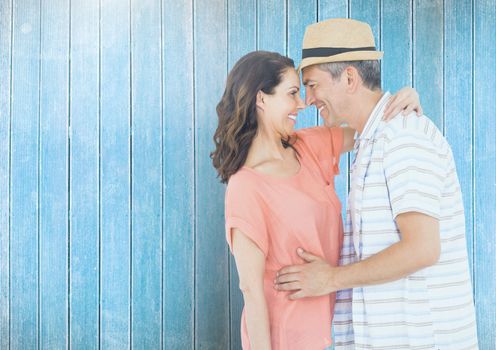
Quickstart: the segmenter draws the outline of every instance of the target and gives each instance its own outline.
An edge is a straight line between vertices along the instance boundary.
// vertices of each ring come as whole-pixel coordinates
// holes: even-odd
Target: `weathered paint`
[[[255,49],[277,51],[298,61],[305,25],[332,17],[349,17],[370,22],[379,48],[386,51],[382,65],[383,88],[394,92],[403,86],[413,85],[419,92],[425,112],[447,136],[456,158],[466,212],[467,235],[481,349],[496,348],[496,277],[495,243],[496,189],[496,5],[494,0],[435,1],[282,0],[181,0],[59,0],[55,1],[7,0],[0,2],[0,348],[21,349],[49,348],[100,349],[239,349],[241,345],[239,325],[242,304],[235,264],[224,241],[223,204],[224,186],[219,183],[209,157],[213,147],[212,137],[217,123],[215,107],[223,92],[226,74],[240,56]],[[343,157],[335,188],[344,202],[348,184],[348,157]],[[300,114],[298,127],[320,124],[314,107]]]

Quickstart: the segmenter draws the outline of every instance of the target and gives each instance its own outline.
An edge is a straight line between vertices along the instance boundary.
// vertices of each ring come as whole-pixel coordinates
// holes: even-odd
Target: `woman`
[[[242,349],[323,349],[331,344],[330,331],[335,297],[326,296],[289,301],[286,293],[275,290],[272,285],[276,273],[281,267],[300,262],[295,253],[297,246],[325,257],[332,264],[336,265],[342,238],[341,206],[334,189],[334,176],[338,173],[339,155],[352,149],[353,131],[340,128],[316,127],[295,132],[294,127],[298,111],[306,107],[300,96],[300,82],[292,60],[275,53],[259,51],[248,54],[240,59],[229,74],[224,94],[217,107],[219,122],[214,138],[216,149],[211,156],[222,182],[227,182],[225,209],[227,241],[235,258],[245,305],[242,317]]]

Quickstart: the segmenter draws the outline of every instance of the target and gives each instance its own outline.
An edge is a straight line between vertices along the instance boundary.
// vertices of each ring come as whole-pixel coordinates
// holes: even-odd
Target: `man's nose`
[[[312,105],[315,101],[315,100],[313,96],[310,92],[306,91],[306,93],[305,102],[307,106]]]

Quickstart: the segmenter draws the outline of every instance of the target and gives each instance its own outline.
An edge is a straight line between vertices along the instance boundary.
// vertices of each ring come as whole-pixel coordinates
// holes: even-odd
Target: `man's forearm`
[[[435,264],[440,256],[440,237],[438,220],[427,215],[415,212],[407,212],[397,216],[396,221],[401,234],[401,240],[385,249],[357,263],[345,266],[334,267],[322,258],[298,248],[297,253],[307,263],[291,266],[287,266],[278,271],[275,283],[275,288],[282,291],[295,291],[289,295],[291,299],[325,295],[340,290],[369,285],[385,283],[403,278],[419,270]]]
[[[400,241],[382,251],[359,262],[349,265],[336,268],[332,268],[329,272],[330,276],[329,281],[331,290],[338,290],[362,286],[386,283],[405,277],[421,269],[432,265],[435,261],[417,252],[411,247]]]

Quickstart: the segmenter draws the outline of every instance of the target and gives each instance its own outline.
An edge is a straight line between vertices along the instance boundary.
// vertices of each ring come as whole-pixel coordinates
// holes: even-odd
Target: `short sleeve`
[[[298,137],[304,141],[320,161],[326,162],[331,161],[331,169],[334,175],[339,174],[339,162],[344,142],[344,130],[340,127],[335,127],[331,128],[320,126],[322,127],[317,127],[299,130],[297,133]]]
[[[238,177],[236,174],[231,177],[226,190],[225,203],[225,218],[226,240],[232,252],[232,229],[237,228],[257,245],[266,257],[269,249],[267,229],[264,211],[265,211],[265,205],[261,197],[256,188],[250,179],[246,177]]]
[[[391,137],[390,139],[386,138],[384,146],[384,159],[383,163],[387,186],[389,193],[393,217],[406,212],[418,212],[439,219],[440,215],[440,209],[441,195],[446,174],[446,163],[439,155],[434,144],[424,133],[406,130]]]

